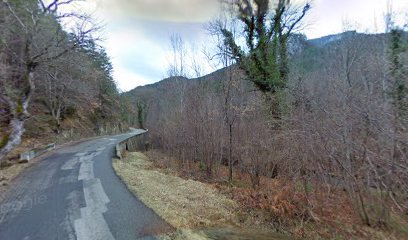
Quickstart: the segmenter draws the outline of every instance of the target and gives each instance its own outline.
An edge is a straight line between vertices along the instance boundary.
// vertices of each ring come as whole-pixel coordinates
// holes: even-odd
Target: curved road
[[[119,142],[135,135],[143,133],[143,130],[136,130],[131,133],[116,136],[100,138],[83,142],[57,150],[51,155],[40,161],[28,169],[13,182],[7,192],[3,193],[2,200],[0,204],[0,240],[7,240],[104,240],[154,239],[153,235],[173,230],[170,226],[129,192],[127,188],[115,174],[111,164],[111,160],[114,154],[114,146]]]

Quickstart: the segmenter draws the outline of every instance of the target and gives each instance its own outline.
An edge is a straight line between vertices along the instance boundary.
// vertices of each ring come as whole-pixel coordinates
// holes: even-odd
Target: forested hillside
[[[120,96],[112,75],[112,66],[109,58],[104,49],[98,45],[99,40],[98,36],[100,29],[87,14],[79,12],[68,12],[60,13],[59,9],[69,5],[72,1],[53,1],[46,4],[42,1],[32,0],[17,0],[0,2],[0,127],[1,131],[0,142],[0,160],[20,144],[21,140],[31,142],[26,146],[31,147],[52,142],[61,142],[99,134],[116,133],[125,130],[126,126],[121,124],[122,118]]]
[[[287,226],[291,218],[315,221],[334,221],[340,216],[329,216],[331,211],[342,211],[338,206],[345,208],[342,191],[347,193],[346,202],[350,203],[353,210],[346,210],[344,217],[355,216],[369,226],[386,226],[394,219],[394,212],[406,214],[408,209],[407,114],[407,33],[400,31],[394,31],[387,34],[364,34],[350,32],[309,41],[300,36],[294,36],[296,40],[290,42],[289,49],[297,49],[289,56],[290,68],[288,82],[281,95],[285,103],[278,114],[271,110],[270,98],[247,79],[246,75],[236,64],[206,76],[191,80],[180,77],[173,77],[152,85],[137,88],[125,94],[139,110],[141,123],[145,127],[151,129],[152,147],[177,159],[179,167],[186,176],[201,176],[210,181],[226,180],[234,185],[242,181],[242,174],[247,175],[254,192],[248,197],[238,197],[244,205],[263,209],[271,213],[269,220],[277,227]],[[276,188],[271,189],[268,178],[280,182],[280,188],[289,190],[281,200]],[[225,168],[229,169],[225,175]]]

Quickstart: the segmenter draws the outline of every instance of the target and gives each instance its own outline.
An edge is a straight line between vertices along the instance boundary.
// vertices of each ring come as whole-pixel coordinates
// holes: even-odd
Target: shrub
[[[6,134],[3,136],[2,137],[0,143],[0,149],[4,147],[8,143],[10,134],[8,134],[10,133]]]

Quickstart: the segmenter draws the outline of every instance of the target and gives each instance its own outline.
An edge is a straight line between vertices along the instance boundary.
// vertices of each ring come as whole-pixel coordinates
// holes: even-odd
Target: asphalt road
[[[3,200],[0,204],[0,240],[118,240],[153,239],[155,234],[171,231],[171,227],[150,209],[130,193],[126,187],[116,175],[111,164],[111,160],[114,154],[114,146],[120,141],[143,132],[142,130],[136,130],[132,133],[109,137],[105,137],[80,143],[57,150],[51,155],[40,161],[27,170],[17,178],[3,196]]]

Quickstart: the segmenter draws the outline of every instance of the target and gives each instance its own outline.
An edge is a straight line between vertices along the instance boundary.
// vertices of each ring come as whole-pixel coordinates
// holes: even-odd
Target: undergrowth
[[[261,183],[258,189],[251,188],[250,176],[235,169],[233,183],[226,181],[228,174],[227,166],[216,169],[211,178],[201,169],[199,164],[190,164],[181,168],[177,160],[157,151],[151,151],[146,153],[154,162],[155,166],[169,172],[173,172],[184,178],[209,183],[238,203],[242,223],[251,226],[257,225],[272,229],[277,232],[288,234],[297,239],[408,239],[408,224],[407,217],[392,213],[392,221],[387,228],[369,227],[363,224],[348,198],[346,192],[342,189],[331,188],[317,181],[308,183],[305,192],[301,182],[288,179],[273,179],[266,177],[261,177]]]

